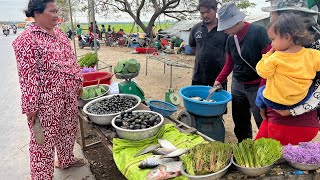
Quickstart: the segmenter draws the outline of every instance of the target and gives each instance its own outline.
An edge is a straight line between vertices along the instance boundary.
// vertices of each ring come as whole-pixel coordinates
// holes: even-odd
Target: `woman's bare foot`
[[[60,168],[58,161],[56,161],[54,166],[56,167],[54,168],[65,169],[72,167],[80,167],[85,165],[86,163],[84,159],[78,158],[74,158],[74,162],[67,167],[62,168],[61,166]]]

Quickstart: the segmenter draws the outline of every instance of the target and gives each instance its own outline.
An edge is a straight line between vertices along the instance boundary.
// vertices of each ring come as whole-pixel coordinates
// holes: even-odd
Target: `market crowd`
[[[199,0],[198,8],[203,21],[195,25],[191,31],[189,43],[195,52],[196,57],[194,72],[192,79],[192,85],[216,85],[227,89],[227,76],[232,73],[231,87],[232,101],[232,114],[235,127],[234,132],[239,142],[247,138],[259,139],[263,137],[276,139],[284,145],[310,141],[317,135],[320,126],[316,108],[320,101],[319,78],[316,73],[320,70],[320,29],[316,19],[318,12],[310,9],[309,1],[301,0],[272,0],[271,6],[262,9],[271,14],[270,23],[267,28],[246,22],[244,14],[232,3],[223,4],[218,10],[216,0]],[[71,167],[78,167],[87,164],[84,160],[74,156],[73,151],[76,135],[78,116],[77,98],[82,94],[82,81],[81,70],[77,62],[68,38],[57,28],[58,20],[57,12],[58,8],[54,0],[29,0],[25,13],[27,17],[33,17],[36,21],[18,37],[13,43],[17,64],[20,86],[22,92],[21,101],[22,113],[27,115],[27,121],[30,131],[30,142],[29,146],[31,177],[34,180],[52,179],[54,167],[63,169]],[[251,117],[252,113],[259,131],[256,137],[252,137],[252,130]],[[103,25],[102,33],[107,33],[113,31],[109,25],[107,31]],[[83,33],[80,25],[76,28],[78,37]],[[54,163],[54,156],[56,150],[59,161]],[[93,32],[93,22],[89,28]]]

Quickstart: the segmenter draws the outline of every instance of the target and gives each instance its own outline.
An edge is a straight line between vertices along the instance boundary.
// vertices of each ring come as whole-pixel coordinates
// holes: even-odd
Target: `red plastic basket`
[[[94,85],[98,84],[99,79],[100,80],[100,84],[109,84],[110,86],[112,75],[113,77],[113,73],[107,72],[91,72],[83,74],[83,87],[90,86],[90,85]]]
[[[157,51],[157,48],[153,47],[138,47],[134,50],[137,51],[139,53],[144,53],[149,54],[153,53]]]

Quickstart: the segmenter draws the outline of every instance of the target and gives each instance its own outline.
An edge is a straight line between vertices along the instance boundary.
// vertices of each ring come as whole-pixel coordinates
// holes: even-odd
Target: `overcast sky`
[[[0,21],[23,21],[25,18],[23,11],[27,6],[27,4],[28,0],[0,0]],[[266,0],[250,0],[258,5],[254,8],[252,8],[247,11],[252,15],[257,15],[257,16],[262,14],[261,7],[267,6],[270,4],[264,1]],[[131,21],[131,17],[124,18],[126,17],[121,17],[121,19],[118,19],[114,17],[107,17],[109,18],[101,17],[97,17],[97,21],[99,22],[122,21]],[[78,15],[75,20],[82,22],[86,22],[86,18],[85,15],[81,16],[82,15]]]

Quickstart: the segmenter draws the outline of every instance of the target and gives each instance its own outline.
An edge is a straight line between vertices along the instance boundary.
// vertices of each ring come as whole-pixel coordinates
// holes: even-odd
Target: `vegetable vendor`
[[[320,125],[316,109],[320,102],[320,99],[318,95],[320,92],[319,83],[320,81],[318,76],[314,81],[313,87],[314,91],[310,98],[303,104],[292,109],[288,110],[274,110],[268,107],[267,106],[266,113],[266,117],[268,118],[263,121],[256,137],[258,139],[263,137],[275,139],[279,141],[284,145],[288,144],[292,144],[296,145],[300,142],[307,142],[312,140],[317,134],[319,130]],[[305,47],[319,50],[320,34],[319,35],[320,30],[319,26],[316,22],[315,16],[319,13],[308,8],[306,0],[301,0],[298,2],[295,0],[275,0],[271,2],[271,7],[266,7],[261,10],[271,12],[271,21],[277,19],[281,14],[285,13],[292,12],[302,18],[305,25],[309,32],[314,35],[315,38],[312,44],[305,45]],[[265,81],[260,84],[264,85]]]
[[[268,52],[270,48],[270,41],[267,35],[266,28],[243,21],[246,15],[238,10],[234,3],[225,3],[218,11],[218,31],[223,31],[230,35],[227,40],[226,45],[227,56],[226,57],[226,63],[221,72],[214,82],[214,85],[220,85],[227,81],[227,77],[233,70],[233,75],[231,88],[232,100],[232,115],[235,126],[234,131],[239,143],[246,138],[252,138],[251,114],[253,114],[257,127],[259,128],[262,121],[259,109],[255,104],[255,100],[261,79],[254,68],[264,53]],[[239,44],[239,51],[238,53],[236,40]]]
[[[57,13],[58,9],[54,0],[29,0],[27,9],[25,13],[27,17],[33,17],[36,21],[31,25],[13,42],[13,47],[15,52],[20,85],[22,93],[21,101],[22,111],[27,117],[27,121],[30,131],[30,141],[29,145],[31,180],[53,180],[55,148],[57,152],[58,161],[55,167],[60,168],[76,167],[85,165],[84,159],[75,158],[73,151],[76,136],[78,117],[78,105],[77,100],[81,93],[82,85],[82,79],[81,72],[69,41],[62,31],[55,27],[58,23],[58,18]],[[44,136],[44,142],[38,144],[36,140],[39,135]],[[37,125],[38,128],[32,128],[38,118],[41,125]]]

